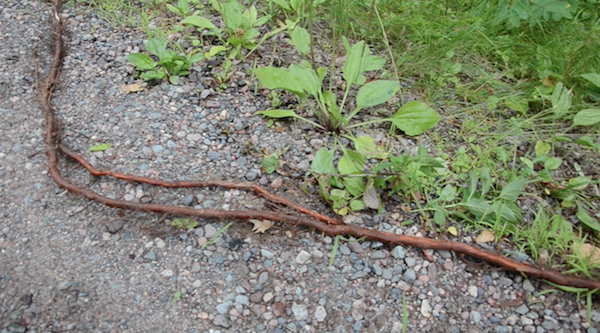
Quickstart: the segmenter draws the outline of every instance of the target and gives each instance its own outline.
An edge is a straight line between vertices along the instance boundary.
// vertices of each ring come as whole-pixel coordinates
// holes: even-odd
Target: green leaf
[[[364,40],[357,43],[352,47],[348,50],[346,62],[344,64],[343,68],[342,68],[344,80],[345,80],[348,86],[352,85],[358,80],[358,76],[363,73],[360,72],[363,55],[363,49],[366,48]]]
[[[495,202],[493,205],[494,212],[499,215],[500,215],[503,220],[513,223],[523,222],[523,217],[521,212],[519,208],[514,203],[510,202]]]
[[[435,222],[438,226],[442,226],[444,225],[446,220],[446,216],[443,210],[439,209],[437,209],[434,211],[434,215],[433,217]]]
[[[167,42],[165,39],[156,37],[158,38],[153,38],[148,41],[145,45],[146,49],[151,53],[159,57],[160,58],[162,58],[164,53],[165,53],[167,46]]]
[[[440,193],[439,198],[442,201],[447,202],[451,202],[456,199],[457,193],[457,192],[456,188],[449,184],[444,187]]]
[[[169,79],[170,83],[174,85],[178,85],[180,81],[180,77],[176,75],[173,75],[169,77]]]
[[[597,87],[600,88],[600,74],[592,73],[588,73],[586,74],[582,74],[581,76],[593,84]]]
[[[356,199],[351,201],[349,206],[352,211],[358,211],[362,210],[367,207],[363,202],[364,201]]]
[[[226,51],[229,49],[225,46],[221,45],[219,45],[211,47],[207,53],[205,53],[205,58],[209,60],[214,56],[220,53],[221,52]]]
[[[354,196],[359,196],[364,193],[365,189],[365,185],[364,182],[363,177],[345,177],[347,178],[343,178],[343,183],[348,192]]]
[[[304,55],[306,55],[309,49],[310,45],[310,35],[306,29],[300,26],[296,26],[290,34],[291,40],[293,45]]]
[[[489,171],[489,169],[484,167],[481,172],[480,178],[481,180],[481,197],[485,196],[491,187],[491,179]]]
[[[262,163],[262,165],[264,169],[267,174],[272,174],[276,169],[278,165],[279,161],[279,155],[274,153],[264,157]]]
[[[562,82],[558,82],[555,86],[551,99],[554,112],[557,116],[562,116],[567,113],[571,105],[571,97],[568,90],[564,86]]]
[[[523,191],[527,183],[524,179],[516,179],[507,184],[502,190],[499,197],[507,201],[512,202],[516,201],[519,196]]]
[[[221,6],[223,6],[223,10],[222,14],[224,22],[229,30],[234,33],[240,27],[242,23],[242,13],[243,9],[241,5],[239,4],[237,0],[231,0],[226,3]]]
[[[174,304],[179,300],[181,296],[181,292],[180,291],[176,291],[178,292],[175,292],[173,297],[171,303]]]
[[[320,148],[317,152],[311,164],[311,169],[317,172],[322,173],[333,174],[337,173],[333,161],[335,150],[329,150],[326,148]]]
[[[127,55],[127,59],[135,66],[139,69],[149,70],[153,70],[157,65],[157,63],[152,60],[148,55],[140,53],[135,53]]]
[[[91,152],[95,152],[104,151],[114,146],[112,144],[102,143],[97,145],[96,145],[89,148],[88,151]]]
[[[441,118],[436,112],[424,103],[417,101],[413,101],[406,104],[390,119],[394,125],[407,134],[412,136],[421,134],[426,130],[433,128],[435,125]]]
[[[506,101],[506,106],[511,109],[519,112],[523,114],[527,113],[528,107],[528,103],[526,99],[522,97],[511,97],[513,98],[508,98]]]
[[[354,143],[356,151],[362,155],[366,157],[371,158],[383,159],[387,158],[388,154],[383,148],[377,146],[374,139],[368,136],[362,136],[357,138],[351,136],[351,138]]]
[[[219,33],[220,31],[211,21],[203,17],[199,16],[190,16],[185,18],[185,19],[180,22],[183,24],[190,24],[197,27],[210,30],[216,33]]]
[[[540,140],[539,139],[536,143],[535,148],[536,156],[545,155],[547,155],[550,151],[551,147],[550,144]]]
[[[577,203],[578,209],[576,216],[580,221],[580,222],[584,224],[589,228],[597,232],[600,232],[600,223],[595,219],[589,215],[585,209],[578,204]]]
[[[165,70],[163,69],[157,71],[155,70],[148,71],[141,74],[140,77],[141,78],[146,81],[148,81],[156,79],[163,79],[165,76]]]
[[[290,71],[284,68],[268,67],[262,67],[255,70],[255,73],[260,83],[268,89],[281,89],[289,91],[295,94],[300,96],[304,96],[303,92],[304,88],[301,82],[295,77],[290,73]]]
[[[544,163],[544,168],[548,170],[554,170],[558,168],[561,165],[562,161],[560,158],[553,157],[549,157]]]
[[[476,198],[472,198],[467,201],[466,205],[470,212],[479,219],[485,216],[489,216],[490,214],[494,212],[492,205],[481,199]]]
[[[387,101],[396,95],[400,89],[399,82],[395,81],[378,80],[366,84],[359,89],[356,99],[357,103],[357,108],[363,109],[361,108],[369,107],[381,104]]]
[[[573,121],[574,125],[579,126],[588,126],[593,125],[600,122],[600,109],[594,108],[590,108],[592,109],[585,109],[578,112],[575,116]]]
[[[280,118],[295,117],[297,116],[293,110],[276,109],[274,110],[270,110],[260,111],[256,112],[256,114],[260,114],[271,118]]]
[[[359,174],[364,172],[363,168],[366,162],[366,158],[362,155],[356,152],[350,150],[346,150],[343,156],[339,159],[338,167],[339,173],[344,174]]]
[[[205,57],[206,56],[205,53],[198,52],[198,53],[193,54],[189,56],[188,60],[191,64],[202,61]]]
[[[321,81],[318,76],[308,63],[307,66],[295,64],[292,64],[289,68],[290,78],[295,78],[301,86],[303,90],[307,92],[311,95],[317,97],[321,89]]]
[[[181,14],[180,10],[176,7],[170,4],[166,4],[167,8],[172,12],[177,15],[181,15]]]
[[[291,9],[287,1],[288,0],[270,0],[275,3],[284,9],[284,10],[289,11]]]

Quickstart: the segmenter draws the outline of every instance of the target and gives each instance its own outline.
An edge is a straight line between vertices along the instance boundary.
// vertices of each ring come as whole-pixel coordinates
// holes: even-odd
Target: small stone
[[[221,314],[226,314],[231,306],[233,305],[233,302],[231,301],[228,301],[221,303],[216,306],[216,310]]]
[[[478,295],[478,290],[477,286],[470,285],[467,289],[469,295],[473,297],[477,297]]]
[[[114,220],[107,224],[107,228],[109,232],[114,234],[115,233],[119,231],[123,228],[125,223],[123,220],[119,219],[115,220]]]
[[[165,270],[160,273],[163,277],[167,278],[173,276],[174,274],[173,270],[169,269],[167,269]]]
[[[471,311],[469,315],[470,318],[473,323],[478,324],[481,320],[481,314],[477,311]]]
[[[66,290],[70,288],[72,284],[70,281],[63,281],[58,284],[58,290],[62,291]]]
[[[195,198],[193,194],[187,194],[182,200],[182,204],[185,206],[191,206],[193,203]]]
[[[404,259],[406,255],[406,250],[401,246],[397,246],[392,250],[391,254],[394,258],[399,259]]]
[[[198,288],[202,286],[203,285],[203,281],[201,280],[195,280],[192,284],[192,285],[194,288]]]
[[[201,91],[200,96],[201,99],[205,99],[213,93],[212,89],[205,89]]]
[[[221,314],[217,314],[213,320],[213,324],[219,326],[226,328],[229,328],[231,325],[230,321],[224,316]]]
[[[153,152],[157,154],[161,153],[163,152],[165,148],[163,146],[159,145],[153,145],[152,148]]]
[[[254,293],[250,295],[249,299],[252,303],[256,303],[257,304],[261,303],[263,297],[265,293],[261,291]]]
[[[274,256],[273,252],[270,251],[265,249],[261,249],[261,256],[262,256],[268,259],[272,259]]]
[[[410,268],[405,271],[403,276],[405,281],[409,283],[411,283],[415,281],[417,277],[416,276],[416,272],[411,268]]]
[[[153,251],[149,251],[151,252],[146,253],[143,258],[144,259],[148,261],[155,261],[157,260],[157,256],[155,252]]]
[[[324,306],[317,306],[315,312],[315,320],[318,322],[323,322],[325,319],[327,315],[327,314],[326,310]]]
[[[9,325],[8,325],[5,330],[2,331],[2,333],[6,332],[9,333],[22,333],[26,332],[27,328],[24,326],[17,323],[13,323]]]
[[[281,302],[275,302],[272,306],[272,311],[274,315],[274,316],[279,317],[285,314],[285,304]]]
[[[283,186],[283,182],[282,178],[277,178],[271,182],[270,187],[273,189],[278,189],[282,187]]]
[[[249,297],[244,295],[237,295],[235,298],[235,303],[237,304],[244,305],[248,303],[249,299]]]
[[[308,319],[308,314],[307,307],[306,305],[298,304],[294,303],[292,306],[292,311],[297,321],[302,321]]]
[[[272,292],[269,292],[265,293],[265,294],[262,299],[264,303],[268,303],[272,301],[274,298],[274,296]]]
[[[421,314],[426,318],[432,317],[431,316],[432,312],[432,308],[430,305],[428,300],[427,299],[423,299],[421,304],[420,311]]]
[[[553,321],[549,320],[544,320],[541,325],[543,325],[541,326],[547,330],[554,330],[556,327],[556,325]]]
[[[535,290],[535,289],[531,283],[529,279],[525,279],[523,283],[523,289],[526,291],[530,292],[534,292]]]
[[[529,311],[528,307],[524,304],[520,305],[515,311],[517,313],[523,315],[529,312]]]
[[[347,244],[351,251],[355,253],[360,253],[364,252],[364,250],[360,244],[361,243],[355,242],[349,242]]]
[[[209,108],[218,108],[220,107],[220,103],[217,101],[207,101],[206,103],[206,107]]]
[[[371,255],[371,259],[383,259],[387,257],[386,253],[385,252],[381,250],[378,250],[372,253],[374,254]]]
[[[245,178],[249,181],[253,181],[257,179],[259,174],[255,171],[248,171],[245,176]]]
[[[295,260],[298,264],[302,265],[306,263],[310,258],[310,254],[304,250],[301,250],[298,255],[297,255]]]
[[[160,249],[161,249],[165,248],[166,244],[167,243],[163,242],[165,241],[159,238],[156,238],[155,241],[156,247]]]
[[[217,232],[216,228],[211,224],[206,224],[204,227],[204,237],[208,239],[212,238]]]

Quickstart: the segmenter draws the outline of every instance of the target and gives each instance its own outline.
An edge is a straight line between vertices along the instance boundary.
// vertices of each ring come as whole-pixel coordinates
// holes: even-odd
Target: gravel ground
[[[43,72],[45,62],[33,56],[48,51],[43,33],[48,31],[49,6],[38,1],[4,0],[0,5],[0,136],[0,330],[9,332],[401,332],[405,299],[409,332],[598,332],[600,313],[595,306],[589,326],[584,303],[567,294],[549,293],[528,302],[523,300],[549,286],[466,260],[450,252],[430,252],[430,262],[421,250],[366,241],[341,244],[332,268],[327,268],[333,247],[333,238],[290,226],[276,226],[263,234],[254,234],[250,223],[236,222],[211,245],[201,247],[230,221],[199,221],[199,227],[185,232],[168,228],[173,217],[117,210],[88,202],[58,188],[48,175],[43,143],[42,115],[38,107],[34,86],[36,66]],[[290,146],[283,159],[306,169],[317,149],[325,144],[323,137],[300,124],[287,123],[282,127],[266,128],[266,122],[252,114],[271,105],[263,96],[251,94],[249,78],[240,64],[229,89],[217,93],[206,79],[210,64],[199,64],[181,86],[157,85],[142,93],[122,94],[121,85],[135,82],[125,56],[142,48],[144,35],[137,31],[111,27],[85,8],[64,9],[69,37],[63,73],[54,101],[65,143],[99,167],[165,179],[218,179],[255,181],[298,203],[327,212],[313,188],[308,196],[298,190],[305,173],[292,168],[286,176],[260,173],[261,149],[271,152]],[[112,198],[224,209],[263,208],[263,202],[249,193],[231,190],[164,190],[105,179],[94,179],[71,162],[60,166],[71,180]],[[415,217],[404,214],[400,204],[391,200],[382,214],[362,214],[349,222],[407,235],[419,234],[418,226],[400,227],[401,222]],[[89,153],[87,148],[102,142],[115,145],[105,152]],[[398,144],[413,150],[419,143],[402,138]],[[460,240],[473,243],[471,236]]]

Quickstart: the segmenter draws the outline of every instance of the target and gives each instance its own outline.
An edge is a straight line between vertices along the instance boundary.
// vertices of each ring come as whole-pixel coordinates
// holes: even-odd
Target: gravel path
[[[9,332],[402,332],[404,294],[408,319],[407,332],[598,332],[600,313],[595,307],[589,325],[584,303],[567,294],[549,293],[527,303],[522,300],[549,286],[464,260],[450,252],[430,252],[430,262],[421,250],[372,242],[342,243],[332,267],[327,268],[334,243],[331,237],[288,226],[276,226],[264,234],[254,234],[250,223],[236,222],[211,245],[201,247],[229,221],[200,221],[197,229],[175,232],[168,227],[174,217],[116,210],[88,202],[58,188],[48,175],[43,143],[42,115],[37,105],[34,83],[36,63],[42,72],[44,63],[33,56],[36,49],[41,55],[48,47],[42,34],[48,31],[49,6],[38,1],[4,0],[0,5],[0,217],[0,330]],[[64,8],[69,36],[63,73],[54,102],[64,135],[63,142],[99,167],[165,179],[220,179],[256,181],[283,196],[326,213],[315,192],[305,196],[299,188],[304,173],[292,170],[288,177],[260,173],[261,149],[271,152],[290,146],[283,159],[306,169],[315,151],[324,144],[322,136],[299,124],[286,123],[282,131],[265,127],[267,123],[252,113],[270,105],[268,100],[250,93],[248,74],[238,71],[229,89],[217,94],[205,79],[210,65],[201,63],[181,86],[158,85],[141,94],[122,94],[121,85],[135,82],[125,56],[142,48],[144,36],[137,31],[113,28],[85,8]],[[263,201],[247,193],[233,190],[164,190],[105,179],[93,179],[73,163],[61,165],[68,178],[108,196],[127,200],[224,209],[263,207]],[[411,235],[419,234],[417,227],[400,227],[401,221],[412,218],[391,201],[382,214],[363,214],[352,221],[369,227]],[[105,152],[91,153],[86,150],[97,143],[109,143],[115,146]],[[418,145],[413,141],[401,139],[409,151]]]

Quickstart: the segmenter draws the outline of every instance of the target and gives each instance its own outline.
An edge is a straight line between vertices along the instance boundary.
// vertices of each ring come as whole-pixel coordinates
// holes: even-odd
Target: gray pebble
[[[253,181],[257,179],[259,174],[255,171],[248,171],[245,176],[245,178],[249,181]]]
[[[404,259],[406,255],[406,250],[401,246],[397,246],[392,250],[391,254],[394,258],[399,259]]]
[[[70,288],[72,284],[70,281],[63,281],[58,284],[58,290],[62,291],[66,290]]]
[[[524,304],[520,305],[515,311],[516,312],[519,314],[523,315],[529,312],[529,311],[528,307]]]
[[[371,259],[383,259],[387,257],[386,253],[382,250],[378,250],[372,253],[374,254],[371,255]]]
[[[206,224],[204,227],[204,237],[208,238],[209,239],[216,235],[217,231],[215,227],[211,224]]]
[[[182,200],[182,204],[186,206],[191,206],[194,201],[194,195],[192,194],[187,194]]]
[[[266,249],[261,249],[260,252],[261,252],[261,256],[266,257],[264,258],[270,259],[274,258],[274,253]]]
[[[157,256],[155,252],[154,251],[150,251],[146,255],[145,254],[143,258],[148,261],[155,261],[157,260]]]
[[[403,276],[405,281],[409,283],[411,283],[415,281],[417,277],[416,276],[416,272],[411,268],[410,268],[405,271]]]
[[[119,231],[123,228],[125,223],[123,220],[119,219],[115,220],[114,220],[107,224],[107,228],[110,233],[115,233]]]
[[[295,319],[299,321],[308,319],[308,313],[307,306],[302,304],[298,304],[294,303],[292,306],[292,311],[295,317]]]
[[[231,325],[230,321],[224,316],[221,314],[217,314],[213,320],[213,324],[219,326],[226,328],[229,328]]]
[[[233,302],[231,301],[226,301],[216,306],[216,310],[221,314],[226,314],[231,306],[233,305]]]
[[[478,324],[481,320],[481,316],[480,312],[476,311],[471,311],[469,316],[472,321],[476,324]]]

